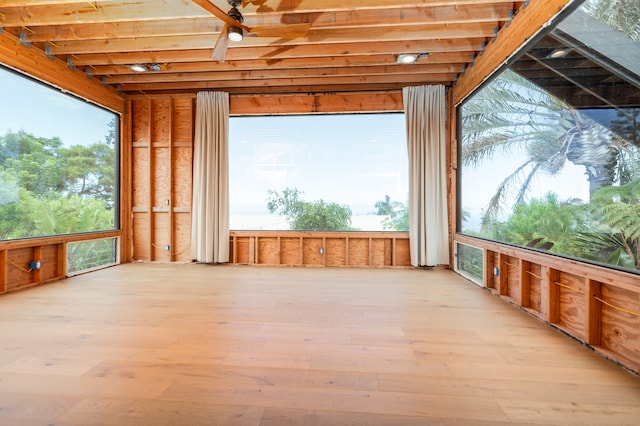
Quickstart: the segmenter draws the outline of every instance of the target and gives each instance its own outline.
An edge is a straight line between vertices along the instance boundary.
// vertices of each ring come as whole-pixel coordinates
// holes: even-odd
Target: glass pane
[[[362,114],[358,115],[331,115],[252,117],[232,117],[230,121],[230,191],[231,229],[238,230],[364,230],[368,231],[405,230],[408,193],[408,172],[404,114]]]
[[[118,238],[110,238],[108,239],[101,239],[70,243],[67,246],[67,275],[71,275],[75,273],[96,269],[107,266],[113,265],[117,263],[117,259]]]
[[[457,242],[456,245],[456,271],[467,277],[477,283],[482,285],[484,281],[483,273],[484,271],[484,257],[482,249]]]
[[[629,9],[618,9],[622,2],[593,1],[585,3],[529,48],[505,71],[461,106],[461,232],[513,244],[635,271],[639,270],[640,208],[640,80],[639,7],[637,2],[628,2]],[[635,16],[632,26],[628,21],[628,15]]]
[[[116,225],[116,144],[118,129],[117,115],[6,70],[0,67],[0,91],[7,102],[0,103],[0,240],[115,229]]]

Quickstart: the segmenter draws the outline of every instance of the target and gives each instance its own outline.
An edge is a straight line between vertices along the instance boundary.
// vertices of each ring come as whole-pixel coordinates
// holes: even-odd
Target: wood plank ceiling
[[[126,93],[162,93],[222,90],[232,93],[294,93],[393,90],[409,85],[442,83],[450,87],[493,38],[499,29],[508,24],[523,2],[496,0],[358,0],[245,0],[237,7],[244,18],[244,24],[254,30],[239,42],[230,42],[224,62],[211,59],[213,49],[224,27],[224,22],[213,14],[209,2],[226,12],[231,8],[227,0],[116,0],[83,1],[63,0],[3,0],[0,4],[0,28],[9,36],[19,38],[24,45],[46,51],[49,57],[59,59],[86,72],[88,78],[95,78]],[[306,34],[297,34],[293,37],[272,37],[259,32],[259,27],[277,27],[276,33],[286,34],[282,26],[309,24]],[[422,54],[414,64],[397,64],[399,54]],[[134,64],[141,64],[152,70],[146,72],[135,72],[129,67]]]

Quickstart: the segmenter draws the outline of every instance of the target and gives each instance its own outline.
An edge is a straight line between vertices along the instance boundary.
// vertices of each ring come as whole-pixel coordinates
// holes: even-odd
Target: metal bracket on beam
[[[102,78],[102,85],[106,87],[108,86],[107,79],[106,75],[105,77],[104,75]]]
[[[20,34],[20,44],[25,47],[30,48],[31,46],[31,42],[28,42],[26,39],[26,33],[22,32]]]
[[[499,30],[499,27],[495,26],[497,27],[494,27],[494,35],[492,40],[495,41],[497,38]]]
[[[506,26],[509,26],[511,23],[513,19],[514,15],[514,12],[511,8],[508,12],[508,20],[506,22]]]
[[[46,45],[45,48],[45,55],[50,59],[55,59],[55,57],[51,52],[51,47],[48,45]]]
[[[4,31],[4,27],[0,26],[0,33],[1,35]]]
[[[67,65],[67,67],[71,70],[75,69],[76,67],[72,64],[72,60],[71,56],[68,56],[66,61]]]
[[[86,67],[85,70],[85,74],[88,79],[91,80],[93,79],[93,75],[92,74],[91,76],[90,67]]]

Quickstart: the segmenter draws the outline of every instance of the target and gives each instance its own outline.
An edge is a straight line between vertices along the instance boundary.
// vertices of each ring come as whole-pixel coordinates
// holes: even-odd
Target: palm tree
[[[640,42],[640,3],[636,0],[588,0],[585,4],[583,10],[595,17],[609,26],[625,34],[634,41]]]
[[[567,162],[585,166],[591,193],[603,187],[609,186],[615,182],[620,148],[611,142],[613,137],[610,131],[553,96],[540,87],[508,69],[464,105],[462,121],[463,134],[462,145],[462,161],[465,166],[477,165],[499,152],[505,155],[519,151],[525,151],[528,158],[521,164],[517,164],[513,171],[500,183],[491,199],[482,219],[484,225],[493,222],[509,200],[510,194],[515,193],[514,205],[523,204],[535,176],[540,173],[555,175],[561,171]]]

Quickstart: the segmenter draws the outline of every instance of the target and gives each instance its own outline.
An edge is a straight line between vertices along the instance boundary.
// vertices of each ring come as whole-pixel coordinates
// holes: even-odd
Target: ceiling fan
[[[244,19],[241,13],[237,8],[244,2],[250,3],[253,0],[227,0],[232,8],[226,13],[208,0],[191,0],[196,4],[211,13],[224,22],[224,26],[216,42],[211,56],[214,61],[224,62],[230,41],[241,41],[244,35],[250,36],[290,38],[306,36],[310,28],[310,23],[284,25],[268,27],[249,27],[243,24]]]

